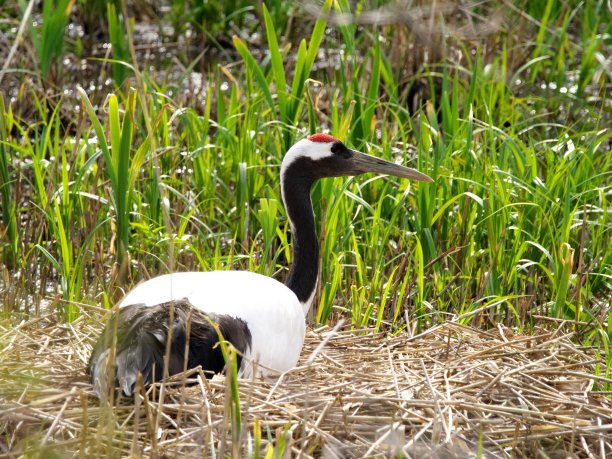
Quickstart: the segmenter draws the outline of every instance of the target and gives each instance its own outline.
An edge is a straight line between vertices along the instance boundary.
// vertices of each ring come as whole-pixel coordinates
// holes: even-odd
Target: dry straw
[[[190,373],[198,382],[187,386],[178,378],[165,385],[162,404],[159,385],[151,387],[144,397],[118,401],[115,407],[103,406],[94,398],[84,370],[93,341],[101,329],[84,314],[74,324],[55,324],[47,317],[0,328],[0,455],[17,456],[29,451],[44,454],[55,452],[64,457],[78,456],[223,457],[231,454],[254,455],[253,448],[263,451],[271,444],[279,450],[285,443],[285,456],[318,457],[365,457],[370,456],[447,457],[606,457],[612,453],[612,395],[599,389],[612,382],[594,375],[597,365],[603,365],[590,350],[575,345],[561,327],[553,331],[540,331],[533,336],[516,335],[508,328],[482,331],[452,323],[437,326],[417,336],[393,336],[367,331],[317,329],[308,333],[300,366],[273,383],[260,381],[239,381],[243,423],[238,437],[233,436],[225,402],[226,382],[223,376],[206,381],[197,370]],[[232,438],[240,438],[240,447],[230,444]]]

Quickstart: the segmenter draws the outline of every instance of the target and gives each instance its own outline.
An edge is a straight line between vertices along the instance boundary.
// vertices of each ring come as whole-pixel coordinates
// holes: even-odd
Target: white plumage
[[[415,170],[352,150],[330,135],[317,134],[296,143],[286,154],[281,167],[281,192],[291,226],[293,249],[292,263],[285,285],[267,276],[241,271],[190,272],[163,275],[144,282],[127,294],[120,304],[120,312],[111,318],[94,348],[88,366],[94,389],[99,394],[106,393],[109,362],[112,356],[116,370],[114,386],[121,388],[126,395],[132,395],[140,373],[146,385],[169,374],[175,374],[200,365],[207,376],[223,371],[226,362],[218,346],[219,332],[243,354],[239,369],[240,377],[275,376],[294,367],[299,359],[305,335],[305,315],[314,299],[319,269],[318,244],[310,191],[316,181],[326,177],[349,176],[372,172],[431,182],[429,177]],[[211,325],[211,321],[218,323],[216,328]]]
[[[246,322],[252,337],[251,349],[247,352],[240,370],[240,377],[251,377],[254,362],[260,364],[256,376],[274,375],[289,370],[295,366],[299,358],[305,335],[305,319],[302,305],[292,291],[283,284],[272,278],[247,271],[214,271],[212,272],[187,272],[163,275],[149,280],[139,285],[126,295],[120,303],[120,307],[141,303],[150,306],[185,298],[197,309],[208,314],[212,313],[223,314],[239,318]]]

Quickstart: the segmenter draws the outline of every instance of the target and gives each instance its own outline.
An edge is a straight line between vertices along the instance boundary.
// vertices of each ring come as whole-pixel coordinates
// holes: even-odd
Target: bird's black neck
[[[310,177],[301,173],[299,164],[291,164],[284,173],[282,179],[283,200],[291,224],[293,248],[293,261],[286,284],[296,295],[299,301],[304,305],[310,306],[307,302],[312,301],[313,294],[316,288],[318,273],[318,243],[316,235],[315,223],[310,193],[314,180]]]

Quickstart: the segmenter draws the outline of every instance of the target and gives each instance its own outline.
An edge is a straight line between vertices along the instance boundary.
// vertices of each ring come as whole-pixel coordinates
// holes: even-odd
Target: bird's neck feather
[[[310,194],[311,188],[315,180],[299,173],[299,165],[292,165],[285,170],[281,177],[283,201],[291,224],[293,248],[293,261],[286,284],[296,295],[303,307],[306,314],[314,297],[318,275],[318,247],[313,210]]]

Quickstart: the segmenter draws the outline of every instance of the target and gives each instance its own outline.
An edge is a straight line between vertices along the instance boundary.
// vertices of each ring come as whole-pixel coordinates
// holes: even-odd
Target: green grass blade
[[[274,112],[276,111],[276,106],[274,103],[271,92],[270,92],[268,83],[261,69],[246,46],[241,39],[234,35],[233,40],[234,46],[242,58],[246,65],[248,70],[254,77],[267,102],[270,109]]]
[[[289,113],[287,103],[287,94],[286,90],[287,86],[283,61],[276,36],[276,33],[272,19],[265,4],[262,4],[266,33],[271,60],[273,73],[277,91],[278,103],[282,121],[288,123],[292,121],[288,118]]]

